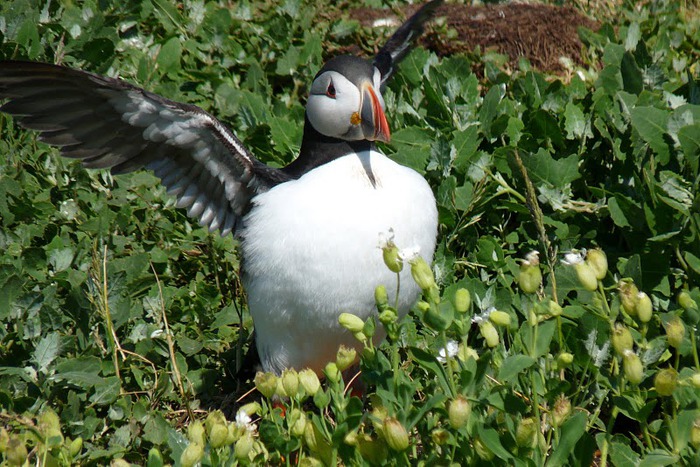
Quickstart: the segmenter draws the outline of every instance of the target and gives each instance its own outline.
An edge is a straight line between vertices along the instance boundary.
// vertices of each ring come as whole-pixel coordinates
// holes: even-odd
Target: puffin
[[[224,124],[197,106],[175,102],[119,79],[51,64],[23,61],[1,61],[0,71],[0,111],[12,115],[21,127],[39,132],[39,140],[59,148],[62,156],[80,160],[87,169],[110,169],[115,176],[141,169],[151,170],[190,217],[213,233],[237,237],[241,256],[241,277],[254,327],[255,345],[263,371],[279,374],[286,369],[311,369],[320,374],[327,363],[334,360],[340,346],[359,348],[359,342],[339,322],[340,313],[353,313],[364,320],[377,313],[374,295],[376,286],[385,285],[389,297],[397,297],[397,312],[403,317],[418,299],[421,292],[406,267],[397,275],[384,264],[380,242],[387,238],[400,247],[416,251],[431,264],[439,225],[433,190],[419,173],[388,158],[377,148],[376,141],[390,142],[390,132],[381,91],[442,1],[426,3],[395,32],[372,60],[344,54],[328,60],[313,79],[306,104],[303,136],[298,157],[288,165],[277,169],[260,162]],[[373,337],[377,343],[384,337],[380,331]]]

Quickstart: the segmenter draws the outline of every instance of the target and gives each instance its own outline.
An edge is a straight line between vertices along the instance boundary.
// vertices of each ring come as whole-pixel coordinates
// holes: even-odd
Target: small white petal
[[[583,263],[584,259],[583,255],[579,252],[570,252],[565,255],[564,260],[560,260],[563,264],[572,266],[578,264]]]
[[[394,232],[393,228],[389,228],[388,232],[379,232],[379,241],[378,245],[380,249],[386,248],[394,244]]]
[[[439,350],[439,356],[437,357],[438,361],[442,362],[442,363],[446,362],[447,357],[451,358],[457,355],[458,349],[459,347],[457,341],[451,340],[447,342],[446,347]]]
[[[400,259],[406,262],[410,262],[418,258],[420,254],[420,246],[413,246],[411,247],[400,249],[398,254]]]

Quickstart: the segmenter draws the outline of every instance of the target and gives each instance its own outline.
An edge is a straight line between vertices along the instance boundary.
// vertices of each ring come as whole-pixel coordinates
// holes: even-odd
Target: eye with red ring
[[[336,90],[332,82],[333,81],[331,81],[328,86],[328,87],[326,91],[326,95],[330,98],[335,99],[336,97]]]

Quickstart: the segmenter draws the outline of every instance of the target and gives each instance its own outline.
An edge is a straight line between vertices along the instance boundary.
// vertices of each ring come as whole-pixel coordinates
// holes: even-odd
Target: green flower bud
[[[362,332],[366,323],[362,319],[355,315],[348,313],[341,313],[339,316],[339,324],[353,333]]]
[[[498,346],[500,338],[496,329],[490,321],[484,321],[479,324],[479,329],[482,336],[485,340],[488,346],[492,348]]]
[[[425,292],[429,291],[436,286],[435,280],[431,268],[422,257],[419,256],[411,261],[411,274],[418,286]]]
[[[496,455],[478,438],[474,438],[473,443],[474,449],[479,457],[480,458],[485,461],[491,461]]]
[[[678,295],[677,299],[678,303],[685,311],[692,310],[698,310],[698,306],[696,302],[687,291],[683,290]]]
[[[298,373],[293,369],[284,369],[281,376],[282,386],[286,395],[291,398],[296,397],[298,391],[299,385],[299,380]]]
[[[83,441],[82,437],[79,436],[70,442],[69,449],[69,453],[72,458],[74,458],[80,454],[82,450],[83,445]]]
[[[254,439],[252,434],[250,431],[246,430],[236,443],[234,447],[234,455],[238,460],[248,459],[251,452],[253,448],[254,443]]]
[[[679,316],[674,316],[666,325],[666,334],[668,343],[670,346],[679,349],[683,341],[685,334],[685,327],[682,321]]]
[[[131,467],[131,463],[122,458],[114,458],[110,463],[110,467]]]
[[[305,424],[304,433],[304,440],[310,451],[322,459],[327,463],[330,463],[329,460],[331,452],[331,446],[318,429],[314,423],[309,422]]]
[[[388,245],[383,248],[383,259],[385,264],[391,271],[395,273],[399,273],[403,268],[403,262],[399,254],[399,249],[393,243],[389,243]]]
[[[145,467],[161,467],[164,465],[162,455],[157,448],[154,447],[149,450],[147,462]]]
[[[336,356],[336,364],[338,368],[341,372],[344,371],[352,365],[356,361],[357,355],[357,351],[353,348],[349,348],[344,345],[341,345],[338,350]]]
[[[471,358],[478,362],[479,356],[475,349],[471,347],[460,344],[458,348],[457,357],[461,362],[466,362]]]
[[[676,388],[677,387],[678,373],[673,368],[666,368],[658,371],[654,379],[654,386],[659,396],[671,396]]]
[[[582,262],[575,265],[574,266],[578,278],[582,286],[587,290],[592,292],[597,290],[598,286],[598,280],[595,272],[589,264],[585,262]]]
[[[552,413],[552,420],[555,426],[559,427],[568,417],[571,414],[572,408],[571,402],[564,395],[560,395],[556,400]]]
[[[691,428],[690,441],[691,445],[696,449],[700,449],[700,417],[696,418]]]
[[[695,388],[700,389],[700,372],[696,372],[691,378],[691,383]]]
[[[502,311],[496,310],[492,310],[489,315],[489,320],[494,324],[501,327],[506,327],[510,326],[511,320],[511,316],[507,313]]]
[[[60,420],[57,414],[50,408],[46,408],[38,415],[38,427],[44,438],[47,440],[54,437],[59,437],[60,439],[59,445],[63,443],[63,438],[60,427]]]
[[[3,453],[7,449],[10,437],[9,438],[9,434],[7,431],[4,427],[0,426],[0,453]]]
[[[536,293],[539,289],[542,283],[542,276],[539,263],[535,265],[525,262],[520,265],[520,269],[518,279],[518,284],[523,292],[529,294]]]
[[[552,300],[549,300],[547,305],[548,307],[548,311],[553,317],[561,316],[563,312],[562,307],[556,302]]]
[[[324,367],[324,372],[328,381],[336,383],[340,382],[342,376],[340,370],[335,362],[330,362]]]
[[[384,406],[380,405],[375,405],[371,413],[370,420],[374,428],[378,432],[382,432],[384,424],[384,420],[388,417],[388,411]]]
[[[572,363],[574,359],[574,355],[568,352],[561,352],[557,357],[557,363],[559,368],[568,368]]]
[[[433,329],[437,331],[443,331],[447,329],[452,322],[452,318],[447,314],[441,313],[440,307],[436,306],[431,306],[427,311],[423,317],[424,322]],[[445,302],[445,306],[452,306]]]
[[[379,321],[385,326],[398,322],[398,316],[395,310],[387,306],[379,315]]]
[[[647,323],[652,319],[653,308],[651,300],[649,296],[644,292],[639,292],[637,297],[637,301],[635,305],[635,312],[638,320],[642,323]]]
[[[219,410],[214,410],[208,414],[204,422],[207,434],[210,435],[212,430],[215,425],[226,425],[227,421],[223,413]]]
[[[358,442],[357,447],[362,457],[372,465],[380,465],[384,463],[388,456],[388,449],[386,443],[379,439],[373,439],[367,434],[358,435]]]
[[[383,311],[388,305],[388,296],[385,285],[380,285],[375,288],[375,303],[378,310]]]
[[[251,417],[255,415],[260,413],[262,409],[261,405],[257,402],[251,402],[241,406],[238,410],[238,412],[242,412]]]
[[[356,431],[349,431],[344,438],[344,442],[346,445],[353,446],[357,446],[358,442],[358,432]]]
[[[301,459],[300,458],[299,463],[298,462],[299,467],[323,467],[324,463],[318,459],[311,457],[305,457]]]
[[[451,428],[460,429],[466,424],[470,417],[471,413],[471,405],[467,398],[462,395],[458,395],[455,399],[450,402],[448,408],[448,417]]]
[[[185,449],[182,453],[180,457],[180,462],[183,467],[193,467],[202,459],[204,452],[202,445],[195,442],[191,442]]]
[[[460,313],[464,313],[468,311],[471,303],[470,292],[464,288],[460,288],[455,291],[454,306],[456,311]]]
[[[307,421],[305,413],[295,408],[290,413],[288,421],[290,429],[291,434],[296,437],[302,437],[305,432],[305,428]]]
[[[624,355],[627,350],[632,350],[634,342],[630,331],[624,324],[620,323],[616,323],[612,333],[612,343],[613,347],[617,354],[621,356]]]
[[[263,396],[267,398],[271,398],[275,393],[277,389],[278,383],[278,378],[274,373],[269,373],[257,372],[254,379],[254,382],[257,389]]]
[[[606,277],[608,269],[608,263],[607,258],[603,250],[595,248],[597,249],[587,250],[586,261],[593,270],[597,279],[602,280]]]
[[[17,437],[9,437],[9,439],[5,453],[5,460],[9,466],[23,466],[28,456],[28,452],[26,447],[24,441]]]
[[[449,439],[449,433],[445,429],[437,428],[431,431],[431,438],[434,444],[441,446],[445,444]]]
[[[299,372],[299,381],[304,390],[308,395],[312,396],[316,394],[320,388],[320,381],[316,373],[312,370],[307,368]]]
[[[619,296],[622,307],[625,312],[632,317],[636,317],[636,305],[638,298],[639,290],[633,282],[629,280],[623,280],[618,284],[619,292]]]
[[[206,437],[204,424],[200,420],[195,420],[189,424],[187,431],[187,436],[190,442],[200,444],[201,446],[205,445],[206,441]]]
[[[395,451],[403,451],[408,448],[409,443],[408,434],[403,425],[395,418],[391,417],[384,418],[383,427],[383,435],[389,447]]]
[[[537,419],[532,417],[522,419],[516,429],[515,439],[518,446],[522,448],[532,449],[536,445],[539,426]]]
[[[227,441],[228,435],[228,426],[225,424],[217,424],[213,425],[209,435],[210,444],[212,448],[216,449],[225,445]]]
[[[642,382],[644,375],[644,370],[643,365],[639,357],[631,350],[627,350],[623,355],[623,370],[626,377],[629,382],[634,385],[638,385]]]

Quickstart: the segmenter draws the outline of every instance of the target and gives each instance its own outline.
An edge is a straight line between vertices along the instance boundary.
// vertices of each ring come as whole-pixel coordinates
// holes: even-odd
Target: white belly
[[[299,179],[279,185],[255,198],[254,207],[245,219],[242,246],[245,288],[257,336],[257,346],[264,370],[278,372],[287,367],[302,369],[308,367],[318,371],[334,358],[339,345],[357,346],[353,336],[338,325],[338,314],[349,312],[364,318],[375,312],[374,290],[377,285],[385,284],[390,298],[396,294],[396,276],[384,265],[379,244],[380,234],[393,230],[398,248],[418,246],[421,254],[428,262],[432,262],[437,230],[437,214],[434,196],[427,182],[415,171],[395,163],[378,152],[373,151],[340,158],[315,169]],[[401,272],[399,311],[404,315],[417,299],[420,292],[411,277],[408,267]]]

